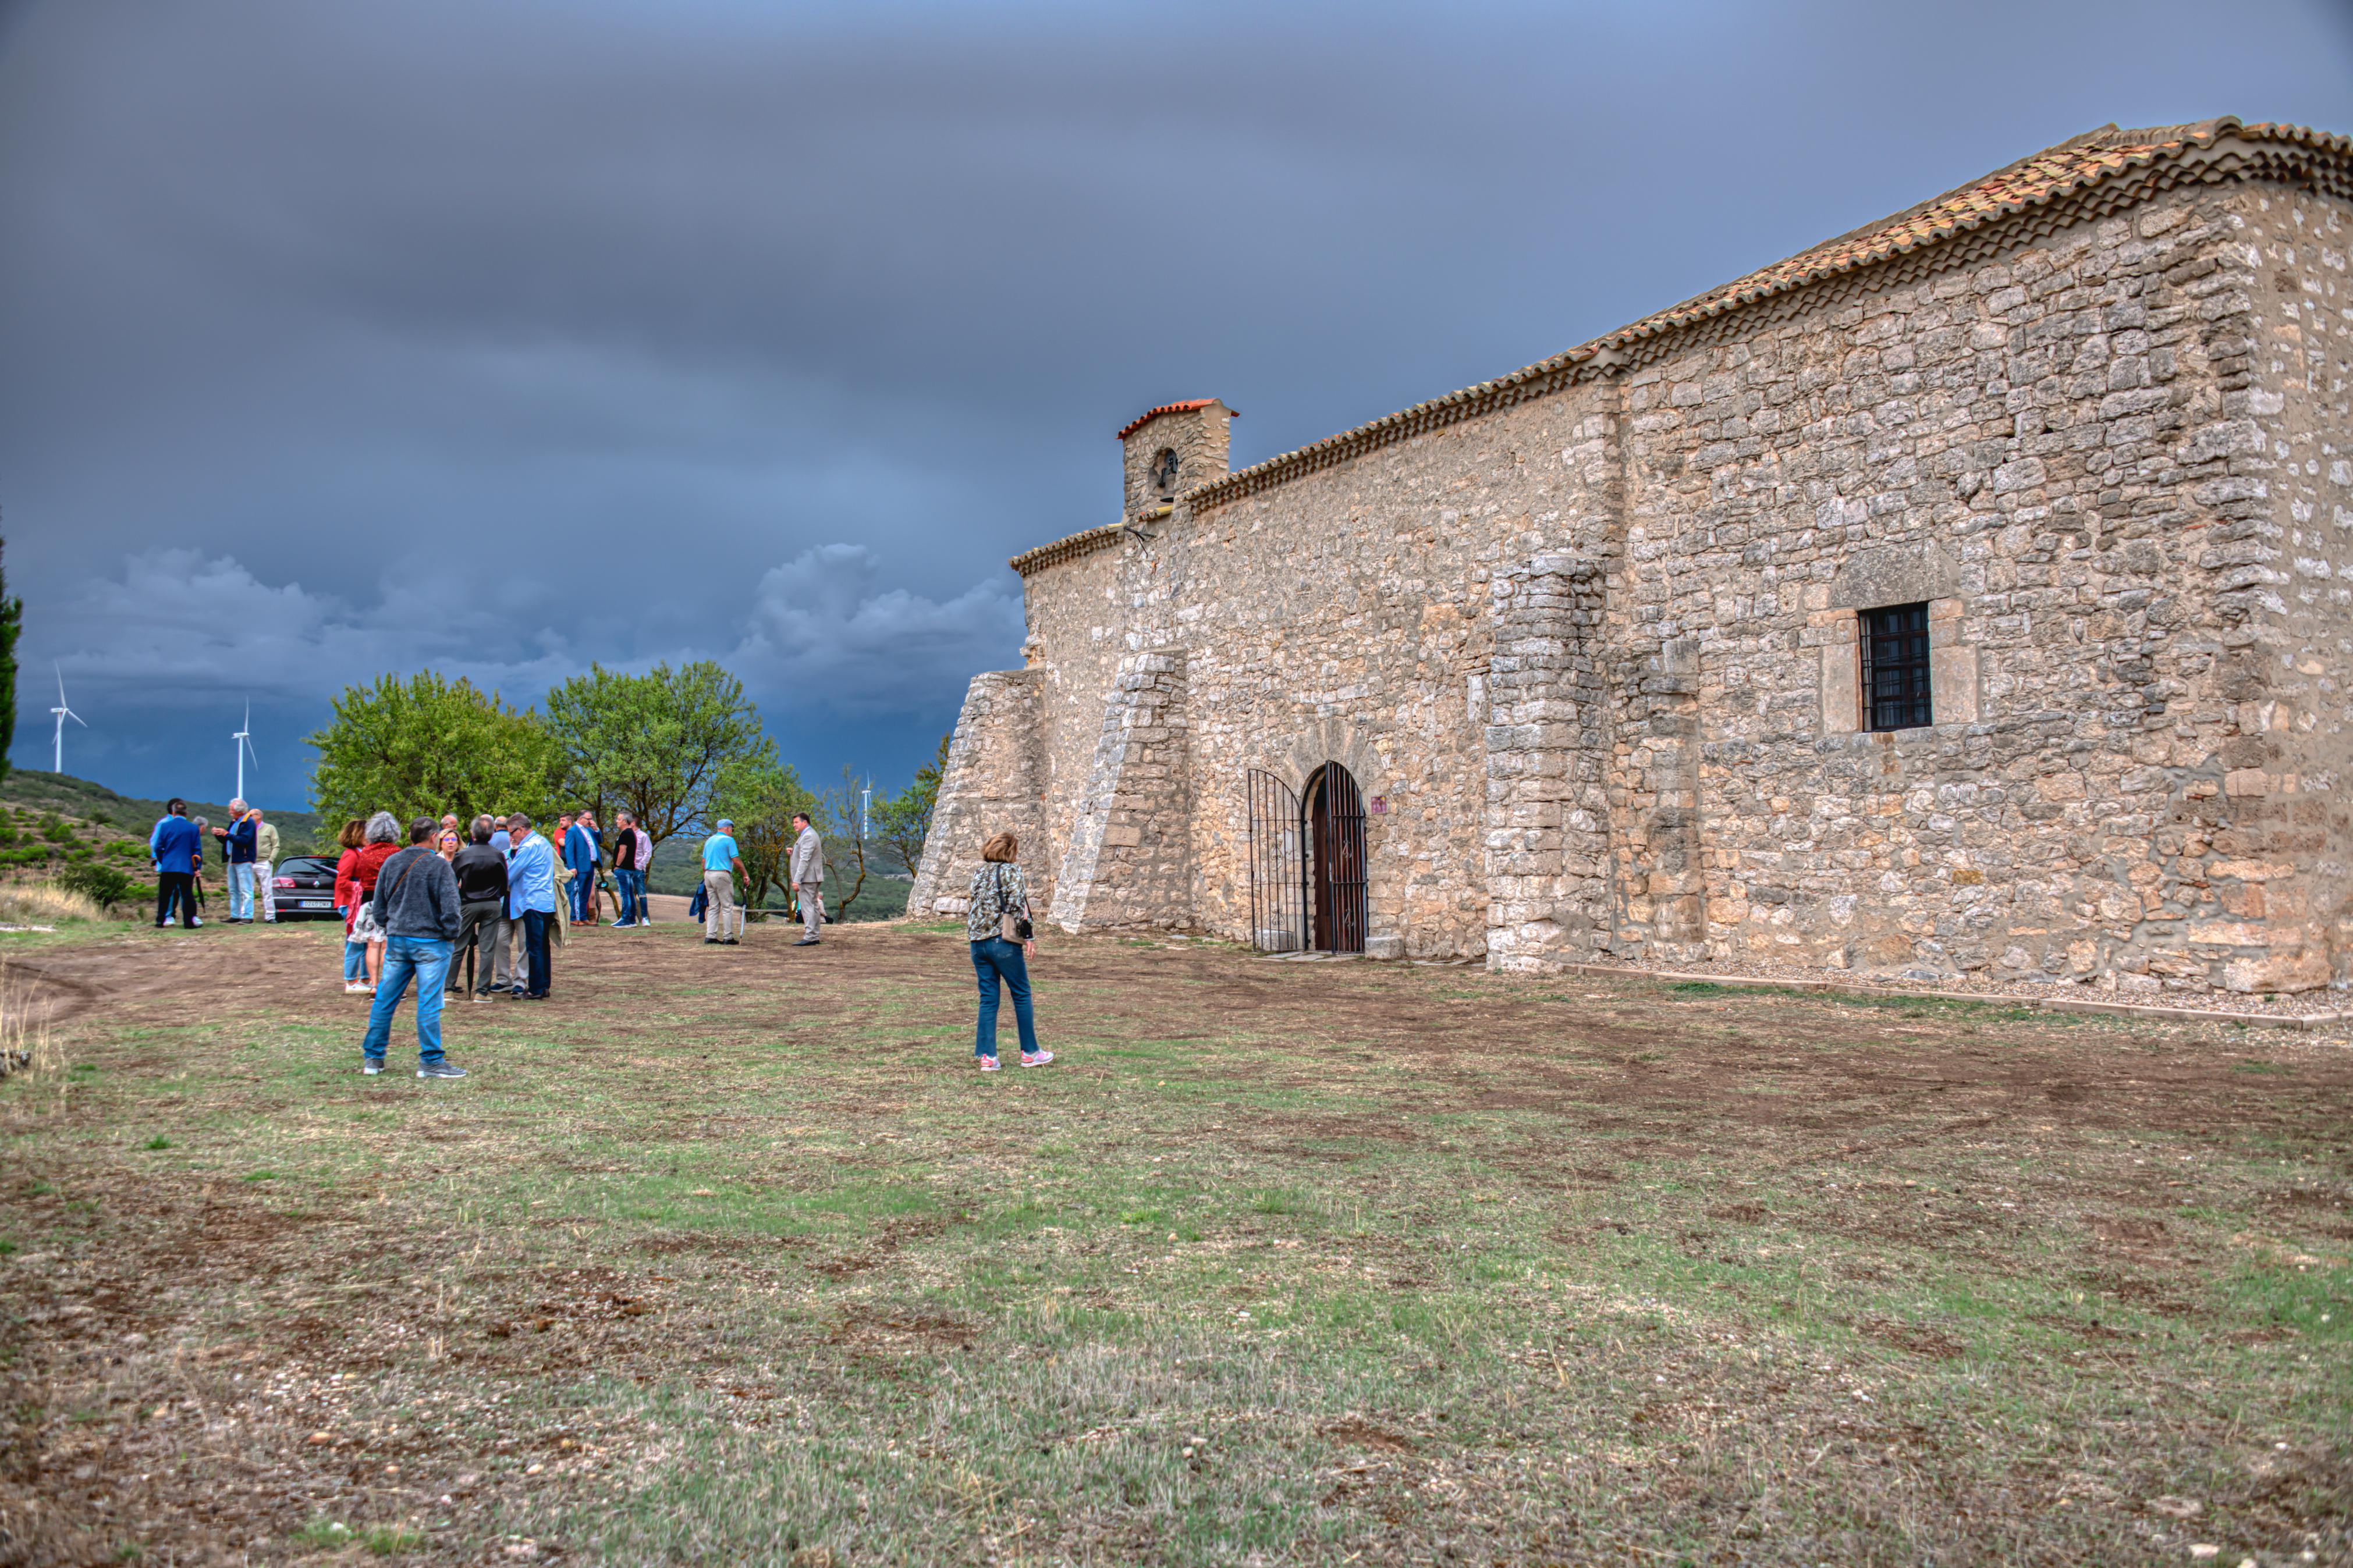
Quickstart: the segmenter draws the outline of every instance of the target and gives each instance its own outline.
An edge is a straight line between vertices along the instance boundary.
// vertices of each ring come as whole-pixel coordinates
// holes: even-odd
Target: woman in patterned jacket
[[[1026,882],[1017,864],[1018,840],[1013,834],[1000,832],[983,846],[983,863],[971,879],[966,930],[980,992],[976,1052],[981,1071],[998,1070],[996,1031],[1001,982],[1011,991],[1024,1068],[1042,1066],[1053,1060],[1053,1053],[1039,1048],[1034,1027],[1031,994],[1024,959],[1035,953],[1035,942],[1029,939],[1029,904]],[[1008,920],[1017,921],[1020,940],[1008,940],[1004,931]]]

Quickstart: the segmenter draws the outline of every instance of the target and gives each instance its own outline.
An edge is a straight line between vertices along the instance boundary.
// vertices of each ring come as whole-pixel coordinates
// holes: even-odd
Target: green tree
[[[918,871],[933,818],[952,737],[944,734],[934,760],[918,771],[909,787],[899,795],[875,801],[871,812],[871,832],[876,853],[885,865],[897,864],[911,878]]]
[[[794,812],[816,813],[817,800],[799,780],[794,769],[776,761],[772,744],[764,740],[756,753],[733,759],[723,768],[713,791],[711,817],[732,819],[746,885],[741,889],[742,900],[750,910],[765,910],[770,894],[786,887],[790,849],[797,834],[791,820]]]
[[[860,774],[854,767],[844,765],[839,784],[821,793],[812,816],[812,824],[823,837],[828,890],[838,895],[834,920],[845,919],[869,876],[870,840],[861,830]],[[846,880],[849,885],[846,894],[840,891]]]
[[[405,821],[416,816],[455,813],[462,821],[483,812],[522,810],[542,822],[550,818],[565,758],[533,713],[512,708],[462,678],[452,681],[429,669],[406,679],[384,675],[372,686],[349,687],[335,701],[333,722],[306,739],[320,753],[311,789],[323,833],[331,835],[343,819],[387,809]]]
[[[22,600],[6,597],[5,572],[0,572],[0,778],[5,778],[9,767],[8,758],[16,716],[16,700],[17,669],[16,649],[21,629]],[[0,550],[5,550],[5,541],[0,541]]]
[[[665,662],[642,676],[605,669],[600,664],[553,689],[546,700],[546,727],[565,752],[563,784],[568,805],[591,805],[608,826],[611,808],[628,808],[657,845],[710,816],[711,795],[730,764],[757,760],[768,744],[740,681],[713,661],[697,661],[674,669]]]

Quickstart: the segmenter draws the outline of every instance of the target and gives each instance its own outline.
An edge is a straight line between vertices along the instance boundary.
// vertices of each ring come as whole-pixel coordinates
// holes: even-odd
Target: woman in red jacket
[[[372,994],[381,974],[385,944],[384,929],[368,910],[383,865],[399,850],[400,826],[390,812],[378,811],[368,819],[364,829],[364,842],[353,856],[349,880],[356,895],[347,919],[347,944],[353,940],[364,942],[367,982],[364,991]]]
[[[342,851],[334,870],[333,906],[345,919],[346,931],[343,963],[346,994],[363,994],[370,989],[364,982],[365,944],[353,939],[352,928],[361,896],[351,878],[364,841],[363,818],[347,819],[337,836]]]

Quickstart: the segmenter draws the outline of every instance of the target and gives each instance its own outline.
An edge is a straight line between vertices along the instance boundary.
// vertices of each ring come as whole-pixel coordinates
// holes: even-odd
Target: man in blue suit
[[[151,833],[150,850],[159,877],[158,902],[155,925],[160,930],[168,924],[174,903],[179,905],[184,928],[195,929],[203,923],[195,911],[194,876],[202,847],[202,832],[188,819],[185,801],[175,797],[167,803],[167,815],[158,820]]]
[[[575,873],[571,886],[572,919],[575,924],[594,924],[596,911],[596,878],[600,851],[592,811],[585,808],[577,813],[564,837],[563,856],[565,866]]]

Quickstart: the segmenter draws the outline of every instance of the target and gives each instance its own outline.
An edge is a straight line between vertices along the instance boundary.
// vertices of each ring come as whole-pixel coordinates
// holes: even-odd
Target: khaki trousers
[[[705,870],[703,880],[706,894],[705,933],[707,940],[723,940],[734,934],[733,917],[736,910],[732,872],[725,870]]]
[[[824,909],[822,882],[804,882],[797,885],[798,900],[805,927],[806,939],[819,939]]]

